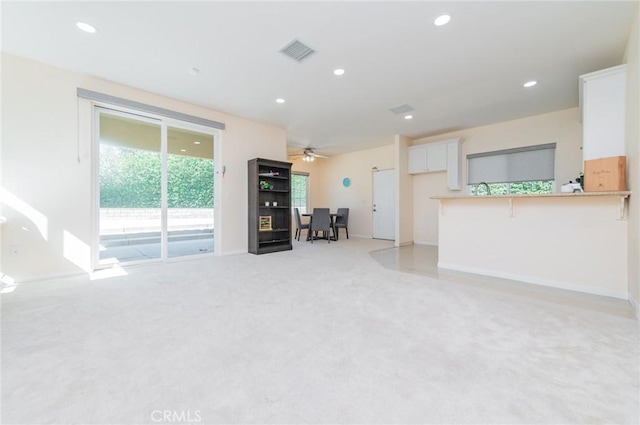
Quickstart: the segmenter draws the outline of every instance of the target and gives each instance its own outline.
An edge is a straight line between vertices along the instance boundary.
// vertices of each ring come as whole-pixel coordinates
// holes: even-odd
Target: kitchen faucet
[[[483,185],[486,187],[487,195],[491,195],[491,191],[489,185],[485,182],[481,182],[477,184],[476,189],[476,195],[478,195],[478,191],[480,186]]]

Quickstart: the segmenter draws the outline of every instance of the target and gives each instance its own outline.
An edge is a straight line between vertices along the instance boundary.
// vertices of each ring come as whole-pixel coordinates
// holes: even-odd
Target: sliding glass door
[[[214,136],[190,124],[159,118],[146,117],[103,108],[95,108],[98,132],[97,185],[97,231],[93,266],[97,268],[116,263],[132,263],[213,252],[214,231],[213,210],[214,178],[213,156]]]
[[[213,228],[214,224],[213,210],[214,189],[213,136],[199,132],[173,127],[168,127],[167,184],[167,199],[168,257],[174,257],[207,253],[213,252],[214,240]]]
[[[125,114],[99,110],[99,243],[99,263],[130,262],[161,258],[161,182],[162,178],[161,133],[161,123],[157,120],[132,116]]]

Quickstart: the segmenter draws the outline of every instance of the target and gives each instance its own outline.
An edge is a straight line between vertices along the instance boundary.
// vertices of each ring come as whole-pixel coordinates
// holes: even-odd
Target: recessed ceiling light
[[[97,29],[93,26],[87,23],[83,22],[77,22],[76,25],[79,29],[88,33],[96,33],[97,31]]]
[[[180,149],[181,152],[186,152],[186,149]]]
[[[202,143],[199,141],[194,141],[194,144],[198,145]]]
[[[450,22],[451,18],[449,15],[441,15],[435,19],[434,24],[437,26],[441,26],[445,25]]]
[[[336,69],[333,71],[334,75],[339,76],[344,75],[345,71],[344,69],[338,68],[340,69]]]
[[[537,81],[529,81],[527,82],[522,85],[526,88],[532,87],[536,85],[537,83]]]
[[[276,102],[280,104],[281,104],[285,103],[285,99],[281,98],[277,98],[279,99],[276,99]]]
[[[192,67],[189,71],[190,74],[194,75],[198,75],[200,71],[198,68],[194,67]]]
[[[410,120],[414,117],[411,115],[405,115],[404,118],[406,120]]]

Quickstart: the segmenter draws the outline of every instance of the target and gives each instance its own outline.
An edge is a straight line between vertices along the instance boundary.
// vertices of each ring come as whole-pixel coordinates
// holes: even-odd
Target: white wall
[[[293,166],[294,171],[302,171],[309,170],[312,181],[310,207],[328,207],[333,211],[341,207],[350,208],[349,225],[349,235],[370,238],[372,234],[372,168],[376,167],[381,170],[394,168],[395,164],[394,144],[387,146],[340,155],[325,159],[316,159],[313,166],[308,168],[296,161]],[[345,177],[349,177],[352,184],[348,187],[343,187],[342,182]]]
[[[89,252],[92,234],[91,127],[90,101],[77,99],[75,90],[79,87],[225,123],[220,145],[216,147],[216,164],[226,165],[226,175],[216,177],[216,236],[220,247],[218,254],[247,251],[247,159],[261,157],[286,160],[286,132],[282,129],[226,114],[122,85],[10,55],[2,54],[2,156],[3,214],[9,218],[3,229],[1,245],[2,255],[1,270],[17,280],[87,271],[91,268]],[[8,254],[9,246],[21,247],[21,253],[15,257]]]
[[[634,192],[629,200],[628,261],[629,265],[628,276],[630,297],[636,308],[636,312],[640,317],[640,310],[637,306],[640,302],[640,164],[640,37],[640,5],[636,9],[634,22],[626,50],[625,59],[627,66],[626,133],[627,175],[628,190]]]
[[[463,164],[463,194],[466,180],[466,155],[475,153],[556,142],[556,190],[558,191],[561,184],[577,178],[582,170],[582,128],[578,118],[578,108],[566,110],[480,127],[415,140],[413,145],[458,137],[463,140],[462,146]],[[414,233],[413,238],[416,243],[427,244],[438,244],[438,201],[429,198],[450,194],[460,194],[460,191],[449,191],[446,187],[446,172],[413,175],[413,191],[414,205],[413,209]]]

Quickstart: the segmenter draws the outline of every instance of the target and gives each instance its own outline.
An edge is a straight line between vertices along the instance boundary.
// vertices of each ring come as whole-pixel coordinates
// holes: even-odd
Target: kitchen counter
[[[432,197],[439,200],[440,207],[438,219],[438,267],[442,268],[498,277],[536,284],[619,298],[628,299],[627,252],[628,228],[628,199],[632,192],[611,192],[557,193],[552,194],[471,196],[459,195]]]
[[[440,200],[441,215],[444,213],[445,201],[452,200],[496,200],[507,199],[509,207],[509,216],[513,217],[515,213],[515,200],[526,200],[542,198],[553,199],[561,198],[566,199],[576,199],[596,197],[616,197],[620,200],[617,204],[618,219],[626,219],[626,204],[625,200],[631,195],[631,191],[611,191],[609,192],[587,192],[565,193],[537,194],[522,194],[500,195],[455,195],[435,196],[430,198]],[[544,203],[539,204],[544,206]]]
[[[560,197],[564,198],[567,197],[571,198],[576,197],[610,196],[617,196],[627,198],[631,195],[631,191],[612,191],[610,192],[588,192],[566,193],[536,194],[520,194],[498,195],[465,195],[435,196],[430,199],[463,199],[508,198],[537,198]]]

